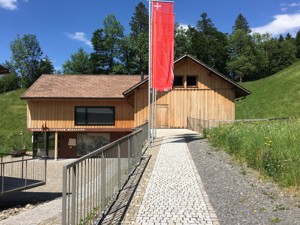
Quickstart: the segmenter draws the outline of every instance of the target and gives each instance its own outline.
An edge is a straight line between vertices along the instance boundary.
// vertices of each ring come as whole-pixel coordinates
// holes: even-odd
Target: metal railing
[[[148,127],[145,123],[141,128],[133,130],[133,133],[92,152],[63,167],[62,220],[62,224],[93,224],[97,222],[110,205],[115,199],[118,193],[140,160],[142,155],[143,147],[146,147],[146,143],[148,131]]]
[[[12,158],[11,156],[1,156],[0,167],[0,195],[8,194],[9,193],[35,187],[46,184],[46,178],[47,158],[32,158],[32,156],[24,156],[16,158]]]
[[[267,121],[282,120],[286,120],[295,119],[293,118],[286,117],[282,118],[271,118],[253,119],[249,119],[229,120],[203,120],[195,118],[189,117],[187,117],[187,129],[189,129],[195,131],[199,133],[203,133],[204,129],[207,129],[220,126],[227,124],[233,123],[244,122],[254,122]]]
[[[207,120],[203,120],[195,118],[189,117],[187,119],[187,129],[198,132],[199,133],[203,133],[203,130],[206,129],[210,128],[211,126],[211,121]]]

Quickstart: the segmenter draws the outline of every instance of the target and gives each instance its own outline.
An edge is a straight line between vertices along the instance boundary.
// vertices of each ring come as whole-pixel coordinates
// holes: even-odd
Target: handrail
[[[45,158],[41,160],[38,158],[31,158],[25,160],[23,156],[21,160],[7,161],[3,161],[3,158],[1,158],[0,169],[0,195],[2,195],[17,191],[19,191],[38,186],[46,184],[46,179],[47,159]]]
[[[123,137],[80,158],[75,161],[71,162],[63,167],[63,179],[62,202],[62,225],[71,224],[94,224],[108,208],[113,201],[133,170],[137,165],[141,158],[143,150],[143,147],[147,147],[147,123],[135,130],[130,134]]]

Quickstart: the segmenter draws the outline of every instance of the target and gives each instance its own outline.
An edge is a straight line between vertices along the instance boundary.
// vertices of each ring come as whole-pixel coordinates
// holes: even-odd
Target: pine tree
[[[136,72],[133,73],[145,74],[148,70],[148,43],[149,39],[148,37],[149,29],[149,25],[148,12],[145,6],[141,1],[136,7],[135,10],[134,14],[130,21],[131,33],[130,33],[128,41],[132,43],[132,44],[128,43],[128,47],[131,47],[133,51],[134,55],[131,59],[134,64],[131,65],[135,67],[135,69],[133,68],[129,69]]]
[[[248,22],[245,17],[241,14],[240,13],[235,21],[235,23],[233,27],[233,32],[231,33],[235,33],[234,32],[240,29],[241,30],[247,34],[250,34],[251,32],[251,30],[249,26]]]
[[[201,16],[201,20],[197,21],[196,29],[191,27],[187,33],[190,39],[192,55],[194,55],[200,60],[222,73],[227,74],[226,63],[228,59],[228,54],[226,46],[227,46],[227,38],[225,34],[217,30],[212,21],[204,12]]]

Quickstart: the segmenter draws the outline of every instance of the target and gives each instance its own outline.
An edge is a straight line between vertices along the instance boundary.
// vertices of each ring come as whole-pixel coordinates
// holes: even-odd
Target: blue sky
[[[36,35],[44,55],[47,55],[52,61],[56,69],[61,69],[61,65],[70,58],[71,54],[77,52],[78,48],[82,47],[88,52],[92,51],[90,40],[95,30],[102,27],[104,18],[109,14],[114,14],[124,27],[126,33],[130,33],[129,24],[135,8],[138,3],[143,2],[148,8],[148,1],[144,0],[36,0],[0,0],[0,25],[1,29],[0,40],[0,65],[10,58],[11,54],[9,46],[12,41],[19,35],[32,34]],[[289,32],[294,36],[300,28],[300,0],[175,0],[175,21],[183,25],[195,25],[200,18],[200,14],[206,12],[216,26],[220,31],[230,33],[235,20],[240,12],[244,15],[253,31],[263,33],[268,32],[275,36]]]

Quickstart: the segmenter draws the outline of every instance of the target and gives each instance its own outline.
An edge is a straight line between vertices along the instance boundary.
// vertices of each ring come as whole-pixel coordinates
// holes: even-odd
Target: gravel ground
[[[220,224],[229,225],[236,225],[261,224],[265,225],[270,224],[276,224],[287,225],[300,224],[300,200],[288,195],[281,190],[274,184],[265,180],[261,180],[256,172],[234,161],[224,151],[215,151],[208,143],[207,139],[200,139],[199,136],[191,135],[186,137],[187,143],[194,161],[212,205],[217,215]]]

